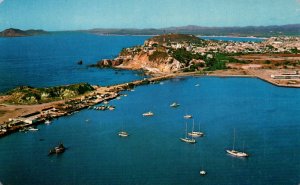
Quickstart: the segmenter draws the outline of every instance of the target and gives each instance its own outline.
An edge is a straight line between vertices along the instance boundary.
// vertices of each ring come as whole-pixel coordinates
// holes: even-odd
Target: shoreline
[[[163,75],[154,77],[146,78],[142,80],[138,80],[125,83],[108,86],[102,86],[104,87],[97,86],[96,90],[75,98],[73,98],[66,100],[61,100],[42,104],[28,105],[16,105],[0,104],[0,111],[11,111],[11,116],[8,120],[6,116],[1,115],[2,119],[0,119],[0,138],[18,131],[23,128],[30,126],[35,126],[43,123],[47,120],[49,120],[63,116],[70,115],[80,110],[85,109],[100,103],[114,99],[120,96],[120,92],[131,89],[137,86],[143,85],[147,85],[153,83],[178,77],[224,77],[237,78],[235,77],[244,78],[256,78],[275,86],[279,87],[290,88],[299,88],[299,85],[289,84],[291,85],[281,84],[277,83],[256,74],[250,74],[249,70],[246,74],[241,74],[242,71],[218,71],[220,72],[201,73],[197,72],[177,73]],[[25,123],[24,121],[20,121],[16,123],[16,120],[23,118],[27,115],[35,113],[35,112],[39,112],[38,116],[35,122],[29,123]],[[43,110],[47,109],[55,109],[55,112],[51,114],[46,114]],[[67,105],[70,107],[65,108],[60,108],[61,104],[64,107]],[[75,102],[75,105],[68,105],[71,102]],[[3,119],[4,116],[7,119]]]

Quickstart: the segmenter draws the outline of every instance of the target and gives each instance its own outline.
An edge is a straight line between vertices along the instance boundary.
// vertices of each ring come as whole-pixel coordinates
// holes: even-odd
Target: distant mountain
[[[300,36],[300,24],[290,24],[286,25],[276,26],[278,25],[270,26],[258,26],[236,27],[205,27],[193,25],[184,26],[180,27],[172,27],[157,29],[100,29],[102,28],[97,29],[85,30],[87,32],[97,34],[104,34],[127,35],[159,35],[165,33],[193,34],[196,35],[208,35],[206,36],[215,35],[221,35],[244,36],[270,36],[289,35]]]
[[[5,30],[1,32],[0,33],[0,37],[15,37],[30,36],[44,34],[46,34],[49,33],[43,30],[32,30],[34,29],[27,30],[23,30],[12,28],[10,28]]]

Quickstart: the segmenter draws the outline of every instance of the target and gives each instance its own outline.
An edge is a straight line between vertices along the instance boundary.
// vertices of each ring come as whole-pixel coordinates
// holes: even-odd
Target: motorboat
[[[49,151],[48,155],[57,154],[63,153],[66,149],[62,143],[60,144]]]

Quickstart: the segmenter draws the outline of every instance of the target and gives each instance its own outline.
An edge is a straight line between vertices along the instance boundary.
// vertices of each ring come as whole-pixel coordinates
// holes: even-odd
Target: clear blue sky
[[[292,24],[300,23],[300,0],[0,0],[0,30],[11,27],[23,29],[41,29],[53,31],[56,30],[69,30],[99,28],[158,28],[174,26],[196,25],[203,26],[246,26],[251,25],[256,26]]]

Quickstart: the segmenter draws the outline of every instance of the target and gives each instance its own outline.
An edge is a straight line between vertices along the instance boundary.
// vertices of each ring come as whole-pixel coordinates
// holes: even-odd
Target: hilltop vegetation
[[[7,102],[13,104],[31,104],[44,103],[53,101],[57,100],[66,99],[78,96],[90,91],[93,91],[94,89],[92,86],[86,83],[81,83],[79,84],[75,84],[63,86],[59,86],[46,88],[35,88],[28,86],[24,86],[18,87],[8,92],[7,95],[9,95]]]

